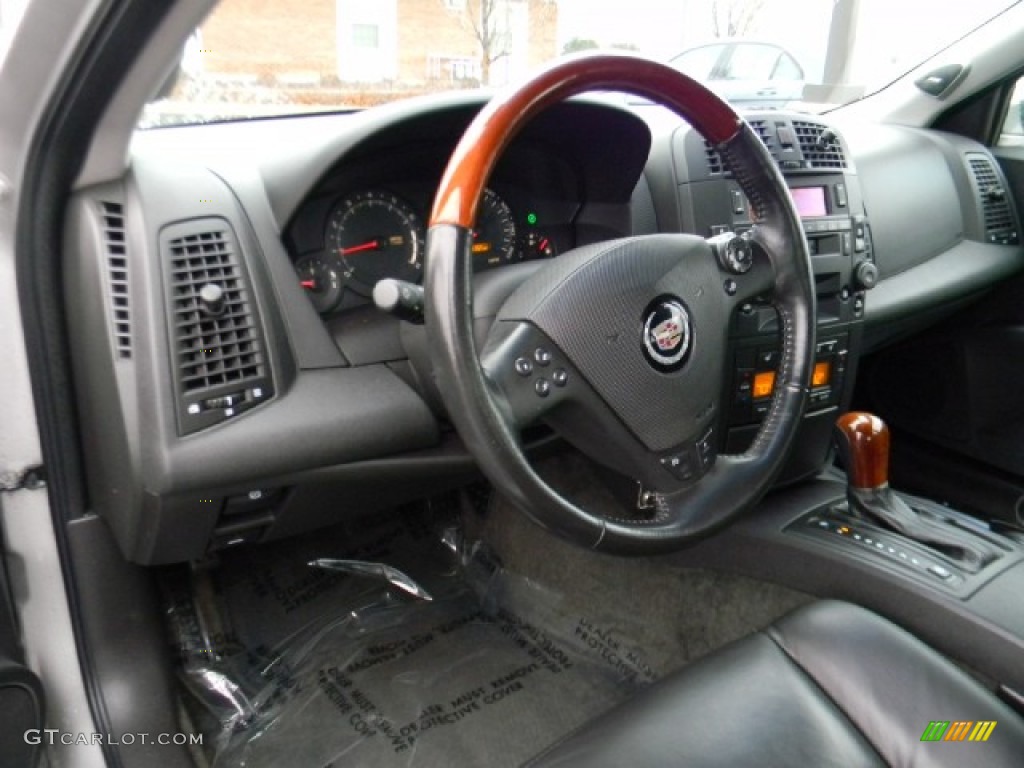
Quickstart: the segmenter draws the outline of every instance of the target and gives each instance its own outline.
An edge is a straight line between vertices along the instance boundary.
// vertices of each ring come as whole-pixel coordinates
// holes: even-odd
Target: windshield
[[[177,75],[145,110],[140,127],[320,111],[354,110],[425,93],[503,85],[564,54],[595,49],[625,49],[661,59],[700,80],[740,108],[818,108],[839,105],[880,88],[1012,4],[1007,0],[936,1],[930,0],[537,0],[221,0],[203,25],[187,41]]]

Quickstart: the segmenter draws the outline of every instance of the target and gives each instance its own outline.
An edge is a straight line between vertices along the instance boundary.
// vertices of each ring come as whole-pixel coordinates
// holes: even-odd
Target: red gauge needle
[[[341,255],[344,256],[370,250],[378,249],[381,243],[377,240],[373,240],[368,242],[346,248],[341,248],[340,251]]]
[[[313,290],[316,288],[316,280],[304,280],[300,282],[302,288]]]

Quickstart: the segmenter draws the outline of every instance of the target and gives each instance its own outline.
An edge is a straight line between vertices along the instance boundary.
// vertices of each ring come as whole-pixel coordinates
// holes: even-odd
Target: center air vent
[[[114,352],[119,359],[130,359],[132,355],[132,343],[129,295],[128,260],[126,246],[126,233],[123,207],[120,203],[104,201],[99,203],[103,243],[107,261],[113,329]]]
[[[232,417],[268,398],[272,392],[265,342],[249,279],[232,228],[223,219],[207,219],[166,228],[162,234],[162,251],[166,273],[169,315],[178,402],[180,431],[184,434]]]
[[[725,167],[721,157],[709,141],[705,139],[703,143],[707,163],[708,175],[715,175],[730,172]],[[759,120],[748,121],[751,127],[771,154],[775,157],[775,146],[767,120]]]
[[[704,139],[703,143],[707,164],[707,170],[709,175],[714,175],[721,174],[724,169],[724,165],[719,154],[708,140]]]
[[[1019,238],[1015,220],[1004,185],[992,161],[987,155],[980,153],[967,153],[966,158],[968,163],[975,192],[980,204],[984,227],[984,237],[987,242],[1006,244],[1018,244]]]
[[[843,169],[847,167],[845,155],[839,139],[835,132],[823,124],[806,121],[794,120],[792,124],[803,158],[805,168],[816,169]]]

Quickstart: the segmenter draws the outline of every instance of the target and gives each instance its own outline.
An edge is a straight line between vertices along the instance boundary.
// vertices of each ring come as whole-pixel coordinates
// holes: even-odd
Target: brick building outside
[[[307,89],[392,89],[412,92],[481,84],[485,79],[496,86],[521,75],[557,54],[557,0],[221,0],[192,44],[198,52],[197,67],[205,77],[264,87]],[[490,56],[485,57],[481,37],[490,38]],[[490,21],[482,35],[481,18],[486,15]]]

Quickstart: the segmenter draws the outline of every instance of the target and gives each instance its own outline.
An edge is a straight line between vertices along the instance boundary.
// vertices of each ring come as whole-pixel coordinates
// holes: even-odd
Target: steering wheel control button
[[[542,398],[548,397],[551,392],[551,384],[546,378],[538,378],[534,384],[534,389],[537,395]]]
[[[529,377],[533,371],[533,363],[528,357],[520,357],[516,359],[514,364],[516,373],[523,377]]]
[[[697,452],[703,469],[708,469],[714,462],[715,457],[714,436],[714,432],[713,428],[709,428],[705,434],[696,444]]]
[[[534,353],[534,361],[540,366],[548,366],[552,360],[552,354],[546,349],[542,347],[538,347]]]
[[[559,368],[552,371],[552,381],[556,387],[564,387],[568,382],[568,373],[563,369]]]
[[[736,281],[730,278],[730,279],[725,280],[723,286],[726,294],[730,296],[736,295],[738,288]]]
[[[734,274],[743,274],[750,270],[753,265],[753,251],[749,239],[730,232],[724,232],[709,239],[709,243],[723,269]]]
[[[688,481],[693,479],[696,475],[696,470],[691,456],[687,453],[682,453],[662,458],[659,462],[677,479],[683,481]]]
[[[669,296],[659,298],[650,303],[643,314],[643,328],[642,343],[645,356],[655,369],[664,372],[676,371],[685,364],[693,345],[693,334],[689,312],[679,299]]]

